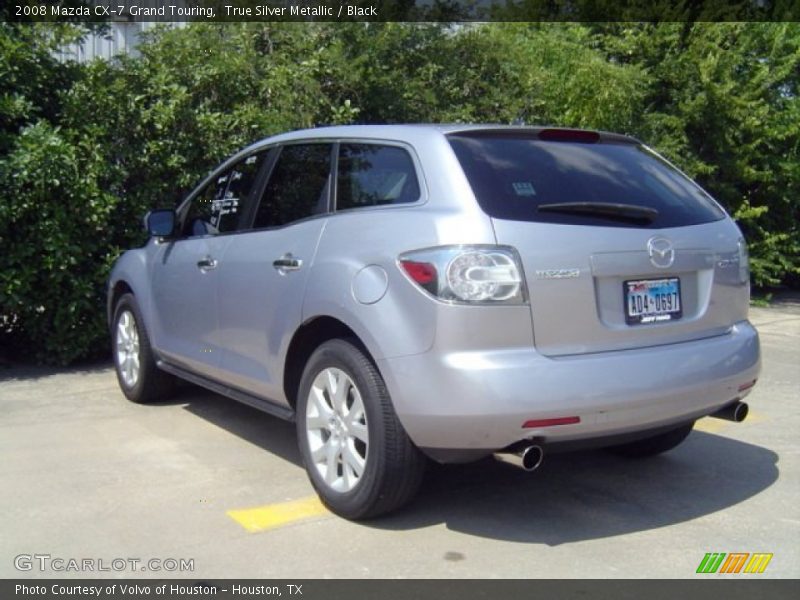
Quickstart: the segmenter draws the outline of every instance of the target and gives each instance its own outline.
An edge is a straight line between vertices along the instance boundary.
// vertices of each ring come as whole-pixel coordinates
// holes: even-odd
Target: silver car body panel
[[[524,439],[566,440],[596,437],[695,419],[741,396],[739,386],[757,378],[760,367],[757,332],[746,322],[749,286],[738,277],[738,229],[730,217],[700,225],[654,230],[508,221],[491,218],[482,211],[445,133],[480,128],[474,126],[336,126],[290,133],[256,143],[225,162],[197,188],[212,180],[216,173],[258,149],[305,140],[382,142],[403,145],[412,154],[422,195],[415,203],[346,210],[299,221],[279,228],[170,241],[150,240],[145,247],[122,254],[108,281],[111,292],[122,281],[137,295],[154,350],[162,360],[224,385],[285,406],[284,377],[288,347],[298,327],[319,317],[336,318],[361,339],[382,373],[400,419],[413,441],[422,448],[497,450]],[[524,305],[466,306],[437,301],[413,283],[397,264],[399,255],[426,247],[499,243],[516,248],[521,258],[530,301]],[[623,281],[660,277],[665,275],[680,277],[685,315],[677,321],[628,326],[623,317]],[[647,243],[656,236],[668,239],[674,251],[672,264],[666,269],[654,266]],[[522,428],[525,420],[578,415],[581,423],[536,429]],[[282,274],[271,263],[287,253],[302,260],[302,269]],[[196,263],[207,256],[217,260],[216,268],[203,272]]]
[[[150,308],[151,335],[160,354],[178,365],[215,377],[220,375],[219,305],[217,295],[219,284],[219,273],[216,269],[202,270],[197,267],[198,261],[206,258],[217,260],[223,255],[231,240],[231,236],[205,236],[161,244],[150,244],[148,262],[151,271],[150,276],[152,282]]]
[[[553,358],[544,356],[532,348],[498,348],[487,350],[433,350],[426,354],[378,361],[404,425],[423,448],[498,449],[528,438],[550,443],[608,436],[685,422],[714,412],[721,407],[746,395],[738,387],[757,378],[760,368],[758,335],[749,323],[745,321],[735,324],[726,334],[705,339],[653,347]],[[579,416],[581,423],[538,428],[524,429],[523,424],[529,420]]]
[[[220,262],[218,296],[218,331],[222,377],[227,384],[263,397],[277,399],[283,402],[283,361],[292,336],[303,321],[301,300],[312,272],[306,265],[313,265],[327,218],[308,219],[289,227],[245,233],[234,236]],[[295,271],[280,271],[273,266],[273,261],[285,256],[291,256],[302,262],[302,267]]]
[[[749,296],[747,284],[738,279],[737,243],[742,234],[735,225],[727,220],[697,225],[658,230],[577,226],[542,223],[521,223],[494,219],[498,242],[516,247],[522,258],[530,292],[536,348],[544,354],[554,356],[667,344],[723,334],[733,323],[747,318]],[[631,326],[625,323],[623,283],[629,280],[657,279],[668,276],[680,278],[683,316],[677,321]],[[654,266],[647,251],[648,241],[655,238],[669,240],[674,252],[674,260],[668,269]],[[537,276],[541,271],[575,269],[580,271],[577,277],[548,279]]]

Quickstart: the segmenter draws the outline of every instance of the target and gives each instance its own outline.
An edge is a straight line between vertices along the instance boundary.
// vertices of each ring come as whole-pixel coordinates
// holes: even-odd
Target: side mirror
[[[174,233],[176,221],[175,211],[171,209],[159,209],[148,212],[144,219],[145,228],[149,235],[153,237],[171,237]]]

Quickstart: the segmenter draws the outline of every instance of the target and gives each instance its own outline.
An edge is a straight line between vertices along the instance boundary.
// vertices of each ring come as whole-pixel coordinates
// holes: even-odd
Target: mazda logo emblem
[[[672,242],[665,238],[661,237],[654,237],[647,241],[647,249],[651,264],[658,268],[668,268],[674,263],[675,254]]]

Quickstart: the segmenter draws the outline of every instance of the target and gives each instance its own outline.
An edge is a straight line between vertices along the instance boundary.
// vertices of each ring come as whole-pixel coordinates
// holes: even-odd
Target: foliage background
[[[54,49],[87,31],[78,25],[0,23],[0,347],[13,350],[15,359],[66,364],[106,353],[104,286],[110,265],[123,249],[143,242],[139,222],[146,209],[174,205],[208,170],[233,151],[257,139],[286,130],[324,124],[390,122],[514,122],[606,129],[633,134],[660,151],[708,189],[737,219],[750,244],[753,282],[756,286],[798,285],[800,272],[800,185],[799,134],[800,25],[796,23],[624,23],[598,24],[495,23],[478,25],[384,23],[294,24],[199,24],[150,32],[138,58],[124,57],[82,65],[54,60]]]

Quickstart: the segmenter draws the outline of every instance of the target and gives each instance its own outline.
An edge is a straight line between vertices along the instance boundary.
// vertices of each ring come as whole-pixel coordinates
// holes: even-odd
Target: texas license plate
[[[624,282],[626,321],[628,325],[659,322],[679,319],[682,315],[682,308],[679,278],[665,278],[628,281]]]

